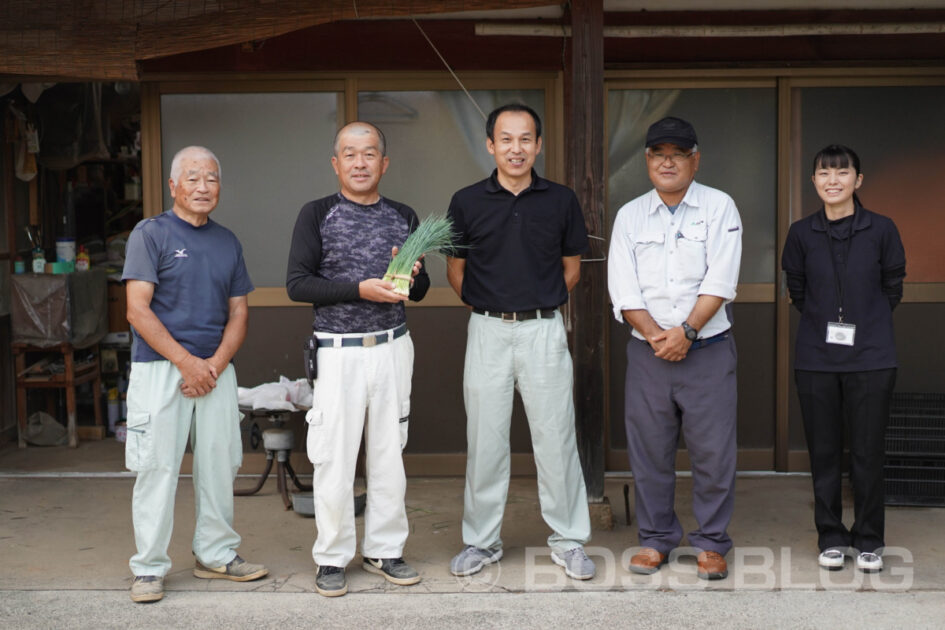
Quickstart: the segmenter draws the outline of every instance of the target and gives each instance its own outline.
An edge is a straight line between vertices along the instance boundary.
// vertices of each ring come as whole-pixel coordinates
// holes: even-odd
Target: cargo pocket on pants
[[[408,400],[401,403],[401,416],[399,420],[400,440],[401,450],[403,451],[406,446],[408,438],[410,403]]]
[[[150,470],[155,468],[156,464],[154,445],[153,427],[151,423],[150,414],[146,412],[129,412],[127,417],[126,458],[126,468],[137,472]]]
[[[307,412],[305,417],[308,427],[308,431],[306,441],[306,449],[308,457],[313,465],[321,464],[330,461],[331,448],[329,443],[330,439],[329,431],[324,421],[324,415],[322,410],[313,408]]]

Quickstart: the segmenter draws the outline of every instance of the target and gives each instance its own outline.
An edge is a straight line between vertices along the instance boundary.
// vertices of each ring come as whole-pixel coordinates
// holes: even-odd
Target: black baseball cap
[[[697,144],[696,132],[690,123],[682,119],[674,117],[666,117],[651,125],[647,131],[645,148],[649,148],[662,143],[670,143],[686,149],[690,149]]]

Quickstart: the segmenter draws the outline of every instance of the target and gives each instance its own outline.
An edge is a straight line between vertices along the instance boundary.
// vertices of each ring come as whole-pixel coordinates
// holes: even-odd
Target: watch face
[[[685,335],[687,339],[691,341],[695,341],[697,339],[698,333],[696,330],[689,328],[691,329],[687,330]]]

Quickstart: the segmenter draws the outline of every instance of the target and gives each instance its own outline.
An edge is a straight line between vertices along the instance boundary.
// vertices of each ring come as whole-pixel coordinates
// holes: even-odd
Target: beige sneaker
[[[226,565],[216,568],[210,568],[205,566],[197,559],[193,573],[196,578],[214,579],[226,579],[239,582],[250,581],[258,579],[268,575],[268,569],[262,565],[249,563],[244,560],[237,554],[232,561]]]
[[[135,576],[130,591],[130,596],[132,601],[140,603],[153,602],[161,600],[164,596],[163,581],[163,577],[159,576]]]

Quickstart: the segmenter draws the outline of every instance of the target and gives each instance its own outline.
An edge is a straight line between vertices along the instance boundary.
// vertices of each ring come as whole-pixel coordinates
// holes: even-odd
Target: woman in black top
[[[891,313],[901,299],[906,257],[897,229],[891,219],[864,209],[855,193],[863,181],[858,155],[846,146],[832,145],[821,150],[814,159],[812,181],[823,205],[819,211],[791,225],[781,260],[793,304],[801,313],[795,352],[795,376],[810,458],[815,500],[815,523],[818,531],[819,565],[828,569],[841,569],[851,548],[856,555],[856,568],[868,572],[881,570],[884,541],[884,437],[897,366]],[[845,424],[848,428],[855,521],[848,530],[842,522],[841,479]]]

